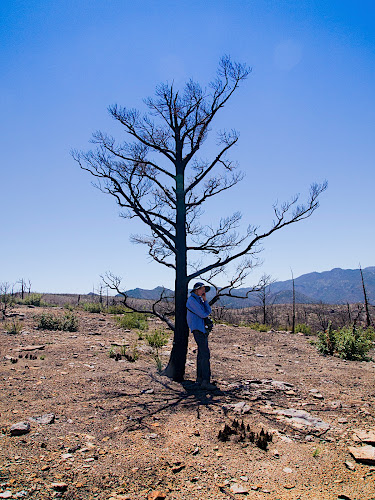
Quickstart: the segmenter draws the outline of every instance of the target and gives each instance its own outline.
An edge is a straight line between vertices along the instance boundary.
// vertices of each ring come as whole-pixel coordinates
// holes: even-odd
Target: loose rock
[[[248,494],[249,490],[247,488],[240,485],[236,483],[232,483],[232,484],[230,487],[230,491],[235,494]]]
[[[28,422],[18,422],[10,427],[10,432],[11,436],[16,436],[26,434],[30,431],[30,423]]]
[[[41,416],[34,417],[30,417],[29,420],[30,421],[35,422],[41,424],[50,424],[54,423],[55,419],[55,414],[51,413],[50,414],[46,414]]]
[[[360,430],[356,429],[358,430],[354,430],[355,435],[363,442],[371,444],[375,443],[375,430],[363,431],[365,430]]]
[[[350,447],[348,448],[350,453],[352,454],[356,461],[368,464],[375,464],[375,447],[368,445],[360,447]]]

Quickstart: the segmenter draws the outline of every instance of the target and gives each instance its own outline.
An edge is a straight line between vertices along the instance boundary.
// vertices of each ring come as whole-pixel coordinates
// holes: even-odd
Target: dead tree
[[[235,63],[226,55],[220,62],[217,76],[206,89],[190,79],[180,91],[173,84],[161,84],[156,89],[156,97],[144,100],[148,112],[143,115],[138,111],[114,105],[109,108],[110,115],[122,125],[131,142],[119,142],[103,132],[95,133],[93,139],[98,149],[84,153],[76,151],[72,153],[81,168],[91,173],[97,180],[97,188],[115,198],[123,217],[140,219],[149,229],[148,235],[132,235],[132,242],[147,245],[149,255],[158,263],[172,269],[175,274],[174,312],[175,322],[168,316],[162,317],[174,331],[174,342],[169,362],[164,374],[178,381],[183,380],[188,344],[188,328],[186,320],[186,304],[189,282],[200,277],[209,277],[216,272],[229,272],[234,261],[240,262],[238,269],[241,277],[251,268],[254,256],[259,250],[260,243],[270,235],[286,226],[309,217],[317,208],[319,195],[326,189],[326,184],[313,184],[306,204],[298,205],[298,195],[280,206],[274,205],[275,220],[267,229],[261,231],[251,224],[244,235],[237,232],[241,217],[238,211],[219,220],[216,227],[200,225],[200,218],[204,205],[213,197],[235,186],[244,177],[236,169],[236,164],[227,157],[227,153],[239,140],[235,130],[218,132],[217,150],[211,160],[202,159],[198,155],[212,127],[214,118],[227,103],[251,71],[246,65]]]
[[[2,282],[0,285],[0,311],[2,316],[2,320],[4,320],[9,312],[14,306],[15,302],[13,291],[13,285],[7,282]]]
[[[262,324],[267,324],[269,317],[269,309],[272,304],[272,297],[275,299],[272,295],[270,285],[276,280],[271,280],[270,276],[265,274],[261,277],[259,289],[255,294],[256,297],[260,305],[262,313]]]
[[[371,319],[369,310],[369,306],[368,301],[366,289],[362,269],[360,264],[359,267],[359,268],[361,276],[362,285],[364,297],[364,304],[366,316],[366,326],[368,329],[371,325]]]
[[[292,281],[292,331],[293,335],[295,332],[295,327],[296,311],[296,307],[295,288],[295,284],[293,272],[291,269]]]

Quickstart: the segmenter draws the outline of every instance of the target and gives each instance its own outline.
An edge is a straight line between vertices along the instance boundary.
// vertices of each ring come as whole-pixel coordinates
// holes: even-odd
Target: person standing
[[[197,383],[205,390],[214,390],[218,388],[210,382],[211,375],[210,364],[210,352],[208,344],[208,335],[205,328],[204,319],[210,315],[211,309],[206,297],[206,293],[211,289],[200,282],[196,282],[187,301],[187,322],[197,344]]]

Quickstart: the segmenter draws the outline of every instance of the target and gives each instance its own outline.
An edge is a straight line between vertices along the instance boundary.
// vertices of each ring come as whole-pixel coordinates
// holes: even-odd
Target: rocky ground
[[[0,498],[137,500],[142,499],[258,499],[323,500],[338,499],[375,500],[375,466],[374,445],[375,362],[353,362],[319,355],[310,337],[282,332],[259,333],[246,328],[217,325],[210,337],[213,375],[219,390],[210,393],[201,390],[194,384],[195,344],[190,340],[185,383],[178,384],[158,374],[151,349],[144,340],[139,340],[137,332],[120,330],[110,315],[79,312],[79,330],[75,332],[37,331],[35,318],[43,309],[22,306],[16,310],[23,325],[23,332],[15,336],[0,332],[0,427]],[[123,359],[117,361],[109,356],[110,349],[119,351],[121,345],[126,345],[130,354],[135,346],[140,357],[134,362]],[[167,362],[170,343],[162,349],[162,362]],[[367,453],[364,459],[357,458],[358,449]],[[63,314],[64,310],[54,309],[54,314]],[[150,328],[161,327],[151,321]]]

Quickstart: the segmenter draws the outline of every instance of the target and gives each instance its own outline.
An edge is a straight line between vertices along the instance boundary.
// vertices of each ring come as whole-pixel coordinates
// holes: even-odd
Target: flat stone
[[[330,425],[318,418],[314,417],[304,410],[290,409],[285,410],[275,410],[275,413],[284,416],[288,417],[292,422],[298,426],[306,426],[313,427],[318,430],[328,430],[330,427]]]
[[[30,417],[29,420],[30,421],[35,422],[41,424],[52,424],[55,420],[55,414],[51,413],[49,414],[45,414],[41,416],[34,417]]]
[[[248,413],[251,411],[251,407],[248,405],[247,405],[245,401],[241,401],[241,402],[235,404],[229,405],[234,411],[234,412],[243,414]]]
[[[355,471],[355,469],[356,469],[354,464],[353,463],[349,461],[345,461],[345,466],[350,470]]]
[[[30,423],[28,422],[18,422],[10,427],[10,432],[11,436],[16,436],[26,434],[30,431]]]
[[[363,442],[371,444],[375,443],[375,431],[373,430],[366,431],[357,429],[355,429],[354,432],[357,437]]]
[[[12,498],[12,496],[13,496],[11,491],[9,490],[7,490],[1,493],[0,494],[0,498]]]
[[[348,447],[349,452],[352,454],[356,461],[361,462],[368,464],[375,464],[375,447],[368,445],[364,446],[358,447]]]
[[[249,490],[247,488],[240,485],[236,483],[232,483],[230,487],[230,491],[235,494],[248,494]]]
[[[284,391],[289,390],[292,386],[293,388],[293,384],[288,384],[290,383],[280,381],[272,380],[271,385],[277,389]]]
[[[63,482],[53,482],[55,483],[51,483],[51,488],[55,490],[56,491],[63,492],[67,490],[68,486],[68,484]]]
[[[45,345],[29,345],[22,347],[22,346],[17,349],[17,351],[28,351],[39,350],[43,350],[45,347]]]

